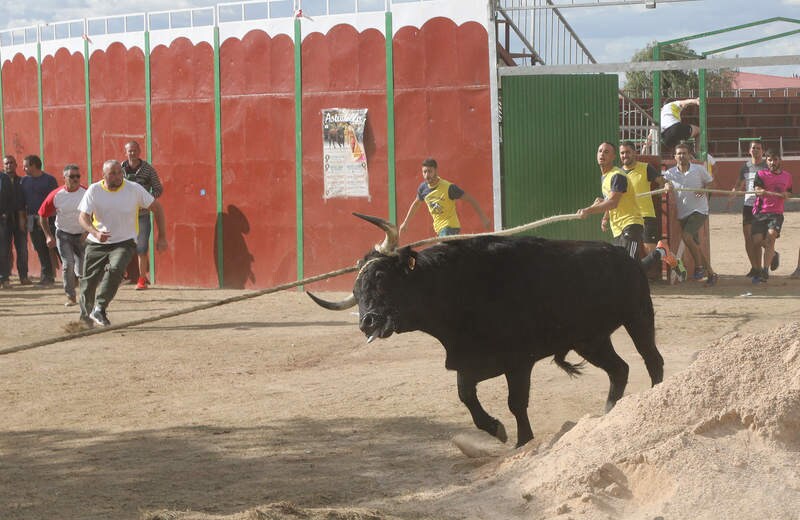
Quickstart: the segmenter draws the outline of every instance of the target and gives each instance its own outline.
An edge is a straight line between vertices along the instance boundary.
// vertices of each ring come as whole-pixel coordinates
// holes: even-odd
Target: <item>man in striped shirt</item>
[[[148,162],[141,159],[141,150],[137,141],[129,141],[125,146],[127,159],[122,162],[122,167],[125,179],[139,184],[157,200],[162,194],[163,188],[156,171]],[[149,267],[149,241],[151,230],[150,211],[142,208],[139,213],[138,234],[136,240],[136,251],[138,259],[138,276],[136,290],[145,290],[149,282],[148,277]],[[133,261],[129,267],[130,272],[133,265]]]

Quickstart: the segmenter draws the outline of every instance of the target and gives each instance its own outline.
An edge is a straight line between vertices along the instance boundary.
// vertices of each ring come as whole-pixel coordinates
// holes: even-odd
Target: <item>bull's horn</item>
[[[353,215],[365,220],[381,228],[386,233],[386,237],[382,244],[376,246],[376,250],[381,253],[386,255],[394,253],[399,241],[399,233],[396,225],[379,218],[357,213],[353,213]]]
[[[307,292],[308,296],[316,303],[322,307],[331,310],[344,310],[352,307],[356,305],[356,300],[354,295],[352,294],[344,300],[337,302],[329,302],[320,298],[316,296],[311,292]]]

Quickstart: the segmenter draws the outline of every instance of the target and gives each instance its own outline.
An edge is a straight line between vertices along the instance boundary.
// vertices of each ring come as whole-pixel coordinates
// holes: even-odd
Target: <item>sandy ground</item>
[[[420,333],[403,334],[367,345],[353,313],[327,311],[316,306],[302,293],[292,290],[134,327],[0,355],[0,519],[302,518],[573,518],[613,518],[632,508],[587,509],[583,517],[570,505],[497,509],[504,496],[521,497],[535,487],[515,478],[501,479],[517,461],[535,473],[534,457],[569,420],[585,429],[587,420],[600,421],[607,388],[607,376],[592,366],[574,380],[545,360],[534,368],[530,413],[536,439],[522,450],[496,447],[492,457],[467,458],[451,440],[476,433],[468,414],[456,395],[455,374],[444,370],[444,351],[433,338]],[[729,334],[764,334],[800,318],[800,280],[788,280],[800,248],[800,213],[789,213],[778,247],[785,257],[768,284],[755,286],[742,276],[747,270],[738,215],[711,215],[712,261],[721,277],[718,287],[706,288],[697,283],[653,286],[658,345],[665,359],[666,382],[684,372],[703,349]],[[15,288],[0,294],[0,350],[62,335],[62,326],[76,316],[74,308],[65,310],[60,289]],[[113,303],[108,317],[117,324],[232,296],[238,292],[159,287],[141,293],[126,285]],[[623,330],[613,337],[618,352],[632,366],[626,401],[648,403],[652,393],[644,366]],[[515,435],[513,418],[506,408],[505,381],[497,379],[480,384],[478,393],[488,411],[504,422],[512,439]],[[714,500],[694,518],[714,518]],[[669,427],[657,421],[649,427]]]

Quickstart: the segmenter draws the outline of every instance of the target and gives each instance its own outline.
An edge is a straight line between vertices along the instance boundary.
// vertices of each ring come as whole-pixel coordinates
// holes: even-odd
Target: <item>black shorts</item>
[[[669,127],[661,132],[662,143],[668,148],[672,148],[679,143],[688,139],[691,137],[692,129],[690,124],[679,122]]]
[[[614,238],[613,244],[622,247],[627,251],[630,257],[636,260],[639,260],[639,253],[643,238],[643,233],[644,229],[642,225],[638,224],[632,224],[625,227],[620,235]]]
[[[751,235],[766,235],[769,229],[774,229],[779,237],[784,218],[784,215],[775,213],[756,214],[754,216],[751,228]]]
[[[657,243],[660,238],[660,223],[658,217],[644,217],[644,227],[643,242],[649,244],[653,244]]]
[[[709,216],[698,212],[693,212],[685,218],[679,220],[682,232],[690,234],[696,243],[700,243],[699,233]]]
[[[753,220],[753,206],[744,205],[742,211],[742,225],[748,225],[752,224]]]

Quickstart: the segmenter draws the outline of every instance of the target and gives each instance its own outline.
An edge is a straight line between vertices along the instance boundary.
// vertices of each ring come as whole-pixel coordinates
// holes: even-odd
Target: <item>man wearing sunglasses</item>
[[[38,211],[40,224],[46,239],[46,243],[49,248],[56,247],[61,258],[62,266],[63,287],[67,298],[65,306],[77,305],[76,293],[77,279],[83,269],[84,245],[85,233],[79,222],[80,213],[78,206],[86,190],[80,183],[81,176],[78,165],[70,164],[63,168],[64,185],[52,191],[44,201]],[[55,237],[48,224],[49,218],[55,216]]]

